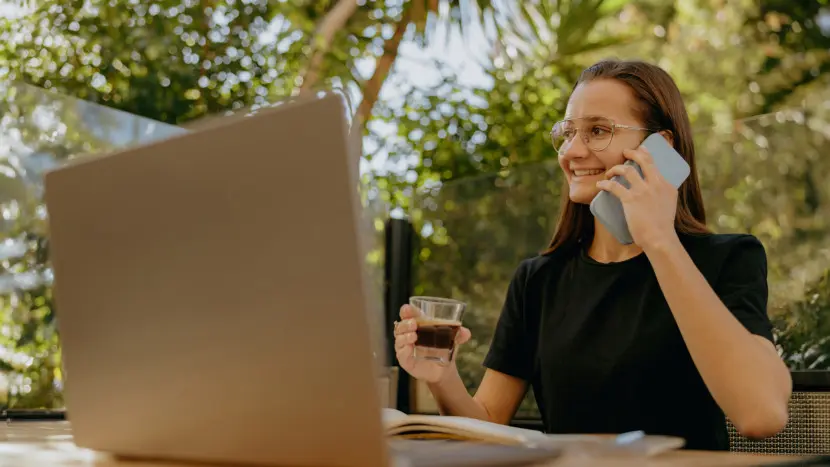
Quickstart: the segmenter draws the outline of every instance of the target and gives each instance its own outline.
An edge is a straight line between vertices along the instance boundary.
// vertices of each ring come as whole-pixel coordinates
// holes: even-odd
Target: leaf
[[[9,373],[13,373],[18,371],[13,365],[4,359],[0,359],[0,372]]]
[[[601,0],[597,10],[601,15],[606,16],[616,16],[624,7],[632,2],[632,0]]]
[[[638,37],[630,35],[625,36],[618,36],[603,38],[592,42],[588,42],[576,45],[575,49],[565,50],[561,51],[563,55],[573,56],[584,53],[595,51],[614,46],[618,46],[631,43],[638,39]]]
[[[520,2],[520,8],[523,22],[529,27],[533,34],[532,40],[539,41],[542,37],[537,20],[534,14],[539,15],[539,12],[535,10],[534,6],[527,2]]]
[[[24,323],[20,338],[17,340],[16,345],[18,349],[34,342],[39,325],[39,321],[33,319]]]

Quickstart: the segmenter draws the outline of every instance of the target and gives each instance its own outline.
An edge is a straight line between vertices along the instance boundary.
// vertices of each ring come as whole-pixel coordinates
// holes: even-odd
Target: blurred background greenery
[[[356,119],[364,125],[364,151],[361,167],[363,194],[374,220],[376,247],[367,260],[379,271],[383,259],[378,240],[385,216],[409,216],[418,231],[416,292],[459,297],[471,304],[468,322],[475,337],[459,356],[464,381],[474,390],[507,284],[519,260],[545,248],[558,212],[562,178],[546,133],[563,112],[569,90],[582,68],[603,57],[639,58],[656,62],[672,74],[683,92],[696,131],[699,165],[712,229],[751,232],[763,240],[770,258],[771,310],[782,355],[792,368],[830,369],[830,158],[823,154],[830,132],[830,12],[827,1],[731,0],[285,0],[165,0],[151,4],[134,0],[0,2],[0,82],[27,83],[37,88],[2,87],[0,131],[0,201],[6,240],[0,247],[0,366],[6,377],[0,389],[0,404],[17,408],[62,407],[60,353],[50,286],[47,217],[40,202],[37,173],[72,157],[171,134],[199,119],[335,86],[351,95]],[[58,93],[44,96],[38,87]]]

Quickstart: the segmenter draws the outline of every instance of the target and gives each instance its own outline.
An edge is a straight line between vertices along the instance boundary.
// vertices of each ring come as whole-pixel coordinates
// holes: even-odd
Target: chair
[[[760,440],[750,439],[740,435],[734,425],[728,420],[727,424],[731,447],[731,451],[764,454],[787,455],[805,455],[830,454],[830,371],[792,371],[793,392],[789,405],[789,420],[784,430],[775,436]]]

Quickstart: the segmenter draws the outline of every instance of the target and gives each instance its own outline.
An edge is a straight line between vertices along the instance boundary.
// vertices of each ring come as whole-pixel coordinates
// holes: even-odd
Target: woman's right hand
[[[414,378],[429,383],[439,383],[446,374],[454,369],[456,352],[453,352],[453,360],[451,365],[443,365],[439,363],[415,358],[415,343],[417,339],[417,323],[415,319],[418,315],[418,310],[410,305],[404,305],[399,312],[401,320],[396,326],[394,331],[396,356],[401,367]],[[456,345],[460,345],[468,341],[472,337],[469,329],[461,327],[456,337]]]

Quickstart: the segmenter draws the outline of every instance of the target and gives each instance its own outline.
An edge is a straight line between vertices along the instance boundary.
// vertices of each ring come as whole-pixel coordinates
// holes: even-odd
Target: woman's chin
[[[570,201],[576,204],[590,204],[592,201],[601,190],[570,190],[569,195]]]

